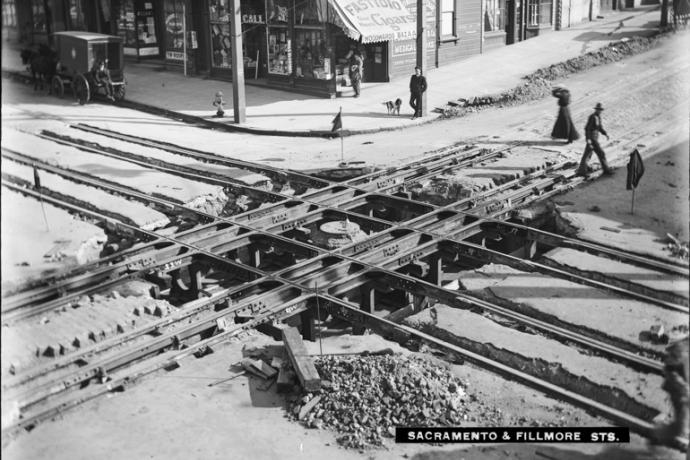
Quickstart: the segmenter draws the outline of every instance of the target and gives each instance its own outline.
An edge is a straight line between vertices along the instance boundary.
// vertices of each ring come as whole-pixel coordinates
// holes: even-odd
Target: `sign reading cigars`
[[[393,40],[404,40],[416,37],[416,18],[400,0],[336,0],[338,5],[346,17],[357,29],[362,35],[362,43],[368,43]]]

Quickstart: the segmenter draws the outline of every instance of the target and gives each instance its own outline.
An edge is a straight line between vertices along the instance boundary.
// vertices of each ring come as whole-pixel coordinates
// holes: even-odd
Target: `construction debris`
[[[669,233],[666,234],[669,241],[665,249],[671,252],[672,256],[680,258],[686,261],[689,257],[690,251],[689,245],[690,247],[690,242],[682,242],[675,237]]]
[[[396,426],[458,426],[465,418],[463,408],[466,394],[461,383],[446,369],[421,358],[410,358],[399,355],[370,355],[366,356],[350,355],[328,355],[316,360],[316,367],[324,379],[320,395],[309,393],[293,401],[288,414],[311,428],[329,428],[339,432],[338,443],[345,447],[358,449],[383,445],[384,438],[394,436]]]
[[[242,367],[248,372],[253,375],[265,380],[271,379],[277,375],[278,371],[267,364],[261,360],[255,360],[250,358],[246,358],[241,361]]]

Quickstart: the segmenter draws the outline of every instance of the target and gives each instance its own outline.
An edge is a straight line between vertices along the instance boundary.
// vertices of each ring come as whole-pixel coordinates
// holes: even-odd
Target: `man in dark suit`
[[[422,116],[422,95],[427,89],[427,83],[425,77],[421,73],[421,68],[417,65],[415,68],[415,74],[411,76],[410,85],[410,105],[413,109],[415,111],[412,119]]]
[[[595,107],[595,112],[589,116],[585,129],[585,133],[587,145],[582,157],[577,173],[577,175],[586,176],[588,172],[587,163],[594,151],[597,155],[602,167],[604,175],[612,175],[613,173],[607,162],[605,154],[598,141],[600,133],[606,136],[608,141],[609,137],[602,125],[601,118],[601,113],[604,109],[601,103],[597,103]]]

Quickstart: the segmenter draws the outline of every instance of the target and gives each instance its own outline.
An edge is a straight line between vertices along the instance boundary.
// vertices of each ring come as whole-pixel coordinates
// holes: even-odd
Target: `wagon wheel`
[[[56,75],[52,77],[51,86],[53,92],[58,98],[62,98],[64,95],[64,84],[62,80],[59,76]]]
[[[115,101],[122,101],[125,97],[126,89],[125,91],[125,86],[126,85],[123,84],[119,85],[114,85],[113,88],[113,94]]]
[[[90,100],[91,95],[88,81],[83,74],[78,74],[74,79],[72,83],[75,98],[78,100],[79,104],[83,105]]]

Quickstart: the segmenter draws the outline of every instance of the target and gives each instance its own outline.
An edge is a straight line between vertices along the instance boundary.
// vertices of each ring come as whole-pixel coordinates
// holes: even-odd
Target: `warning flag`
[[[644,167],[642,159],[637,149],[630,153],[630,159],[627,165],[626,189],[629,190],[636,188],[640,180],[644,173]]]
[[[331,131],[334,132],[338,131],[338,130],[342,129],[342,116],[341,118],[342,108],[337,115],[336,115],[332,121],[333,126]]]
[[[41,188],[41,184],[39,175],[36,166],[33,166],[34,184],[36,189]]]

